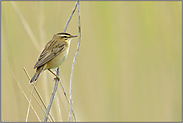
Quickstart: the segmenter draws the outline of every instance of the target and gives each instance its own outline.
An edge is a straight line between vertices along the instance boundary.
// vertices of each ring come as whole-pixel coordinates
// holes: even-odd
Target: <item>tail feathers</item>
[[[30,81],[30,84],[38,79],[38,78],[44,67],[40,67],[42,68],[38,68],[36,71],[36,72]]]

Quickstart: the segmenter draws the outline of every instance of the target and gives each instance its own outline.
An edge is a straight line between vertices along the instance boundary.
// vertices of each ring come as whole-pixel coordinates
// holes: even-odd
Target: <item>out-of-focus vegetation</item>
[[[182,5],[181,1],[169,2],[168,1],[142,2],[128,2],[124,1],[108,2],[88,2],[80,1],[81,21],[81,45],[74,69],[73,78],[73,107],[78,121],[169,121],[180,122],[182,114],[181,82],[182,58],[182,42],[181,33]],[[31,90],[33,88],[23,70],[24,66],[32,78],[35,71],[33,67],[38,57],[44,46],[52,37],[55,34],[63,31],[66,22],[76,2],[65,2],[61,1],[51,2],[33,2],[15,2],[3,1],[1,4],[1,82],[1,115],[2,121],[24,121],[27,113],[28,103],[23,94],[16,81],[18,81],[29,99],[31,95],[22,82],[24,82]],[[56,97],[51,108],[51,113],[56,121],[67,121],[69,108],[68,104],[63,94],[61,86],[59,85]],[[47,70],[40,75],[36,85],[47,106],[54,86],[53,76]],[[73,39],[72,42],[70,52],[66,60],[60,67],[60,75],[66,91],[69,95],[69,84],[72,61],[77,47],[77,39]],[[76,11],[68,27],[67,32],[74,34],[78,34],[78,17]],[[33,98],[32,103],[42,122],[45,115]],[[38,121],[38,120],[31,108],[28,121]],[[15,76],[16,80],[12,75],[11,70]],[[29,27],[32,34],[28,30]]]

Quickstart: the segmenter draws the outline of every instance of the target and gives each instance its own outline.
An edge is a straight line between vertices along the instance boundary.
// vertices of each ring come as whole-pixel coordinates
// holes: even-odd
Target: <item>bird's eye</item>
[[[67,36],[63,36],[63,38],[69,38]]]

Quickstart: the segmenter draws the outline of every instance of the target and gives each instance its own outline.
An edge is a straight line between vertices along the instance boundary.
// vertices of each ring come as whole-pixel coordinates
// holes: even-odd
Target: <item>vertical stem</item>
[[[70,84],[69,99],[69,123],[71,121],[71,117],[72,107],[72,80],[74,67],[77,55],[79,51],[80,45],[81,34],[80,21],[80,12],[79,5],[79,1],[77,1],[78,9],[78,29],[79,33],[78,44],[77,48],[73,61],[71,71],[70,80]]]
[[[46,112],[44,119],[44,122],[47,122],[49,112],[50,112],[51,107],[53,100],[55,96],[56,91],[58,86],[58,79],[55,79],[55,83],[53,92],[50,99]],[[56,71],[56,75],[59,76],[59,66]]]

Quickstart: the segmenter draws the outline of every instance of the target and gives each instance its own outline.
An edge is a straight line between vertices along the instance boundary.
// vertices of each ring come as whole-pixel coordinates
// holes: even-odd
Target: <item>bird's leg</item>
[[[59,82],[60,78],[54,73],[49,69],[48,69],[52,74],[56,76],[57,77],[53,79],[58,79]]]

